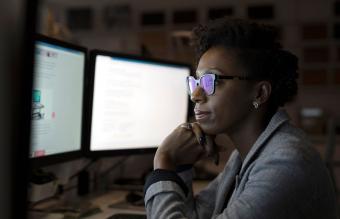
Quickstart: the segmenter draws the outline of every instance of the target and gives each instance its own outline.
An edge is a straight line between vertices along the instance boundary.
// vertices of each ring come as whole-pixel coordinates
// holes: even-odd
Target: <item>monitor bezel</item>
[[[84,152],[86,157],[91,158],[118,156],[136,154],[147,154],[154,153],[157,149],[157,147],[153,147],[128,149],[117,149],[90,151],[91,137],[92,114],[93,104],[94,84],[95,76],[95,71],[96,57],[99,55],[129,59],[140,61],[144,61],[148,62],[168,65],[172,65],[178,67],[183,67],[189,69],[189,74],[193,73],[192,72],[192,65],[185,63],[158,59],[128,54],[96,49],[89,51],[89,87],[88,91],[92,92],[87,94],[88,98],[89,98],[86,112],[88,112],[86,122],[87,122],[86,137],[86,143],[84,146]],[[186,116],[186,121],[189,121],[190,99],[188,95],[188,108]]]
[[[87,99],[85,94],[87,89],[88,75],[88,52],[87,48],[71,43],[39,34],[36,34],[34,41],[34,49],[37,42],[41,42],[58,46],[63,47],[74,50],[84,53],[84,61],[83,84],[83,96],[82,107],[81,142],[80,149],[73,151],[65,152],[49,155],[38,157],[29,157],[30,165],[35,168],[38,168],[69,161],[78,159],[84,156],[84,143],[85,138],[84,133],[86,123],[84,119],[86,114],[85,109]],[[34,82],[34,75],[33,77],[33,84]],[[35,53],[34,58],[35,60]],[[31,148],[31,143],[30,146]],[[31,149],[30,152],[31,154]]]

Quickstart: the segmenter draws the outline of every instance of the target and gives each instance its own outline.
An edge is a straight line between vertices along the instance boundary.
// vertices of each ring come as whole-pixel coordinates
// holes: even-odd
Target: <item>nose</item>
[[[206,101],[207,97],[204,90],[201,86],[197,86],[195,90],[192,93],[190,97],[192,102],[193,101],[195,103],[202,102]]]

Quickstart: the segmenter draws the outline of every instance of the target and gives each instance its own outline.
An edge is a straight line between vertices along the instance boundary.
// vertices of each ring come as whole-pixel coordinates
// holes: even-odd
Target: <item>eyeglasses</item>
[[[224,79],[225,80],[232,80],[236,78],[240,80],[257,80],[249,77],[237,76],[233,76],[217,75],[213,73],[207,73],[203,75],[198,79],[196,79],[192,76],[188,76],[187,78],[187,82],[189,95],[191,95],[198,86],[202,87],[205,92],[207,96],[214,94],[215,90],[216,80]]]

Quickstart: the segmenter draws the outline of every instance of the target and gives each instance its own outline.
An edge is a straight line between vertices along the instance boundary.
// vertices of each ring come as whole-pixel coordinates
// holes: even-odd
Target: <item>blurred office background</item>
[[[327,118],[335,118],[340,116],[340,104],[338,104],[340,77],[340,2],[329,0],[325,1],[317,0],[298,0],[276,1],[245,0],[239,1],[234,0],[224,1],[220,0],[200,1],[191,0],[185,1],[174,0],[168,1],[145,0],[141,1],[124,0],[118,1],[91,1],[43,0],[39,6],[39,13],[38,32],[82,45],[90,49],[99,49],[147,56],[167,60],[179,61],[194,64],[194,54],[189,45],[190,30],[198,23],[205,23],[209,20],[225,16],[233,18],[245,18],[275,25],[279,28],[280,39],[285,48],[291,51],[299,57],[300,61],[299,96],[288,108],[295,123],[305,126],[310,131],[321,135],[325,134]],[[315,117],[321,120],[313,128],[309,122],[309,117]]]

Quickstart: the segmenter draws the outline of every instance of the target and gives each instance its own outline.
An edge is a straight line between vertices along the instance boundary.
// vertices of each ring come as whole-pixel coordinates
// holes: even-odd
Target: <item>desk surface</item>
[[[106,219],[114,214],[121,213],[129,213],[144,214],[145,212],[144,206],[135,206],[130,204],[126,202],[125,198],[129,191],[117,190],[113,190],[111,191],[104,192],[101,194],[97,194],[81,199],[80,205],[86,205],[94,207],[99,207],[101,211],[90,216],[86,217],[81,217],[88,219]],[[51,213],[57,210],[51,211],[52,207],[50,206],[65,206],[61,208],[64,209],[66,208],[70,210],[77,208],[72,205],[63,205],[61,200],[51,200],[51,201],[39,204],[34,207],[35,211],[29,211],[28,216],[29,219],[63,219],[67,214],[68,218],[78,218],[74,212],[68,211],[60,213]],[[207,185],[208,181],[195,181],[193,187],[195,194],[201,190]],[[57,207],[52,209],[59,209]],[[79,212],[77,215],[79,216]]]
[[[80,203],[80,205],[86,205],[90,208],[100,208],[100,212],[99,212],[87,217],[81,217],[88,219],[105,219],[114,214],[121,213],[129,213],[144,214],[145,212],[144,207],[136,206],[127,203],[125,200],[126,195],[129,191],[109,191],[104,194],[92,196],[93,197],[84,198]],[[28,211],[28,219],[63,219],[66,215],[69,218],[78,218],[79,212],[78,213],[66,210],[64,209],[66,208],[70,210],[77,207],[69,206],[65,207],[65,204],[61,204],[59,200],[52,200],[48,202],[50,203],[45,203],[35,206],[36,211]],[[64,206],[62,207],[54,207],[56,206]],[[55,210],[48,210],[53,209]],[[55,213],[60,212],[61,213]]]

